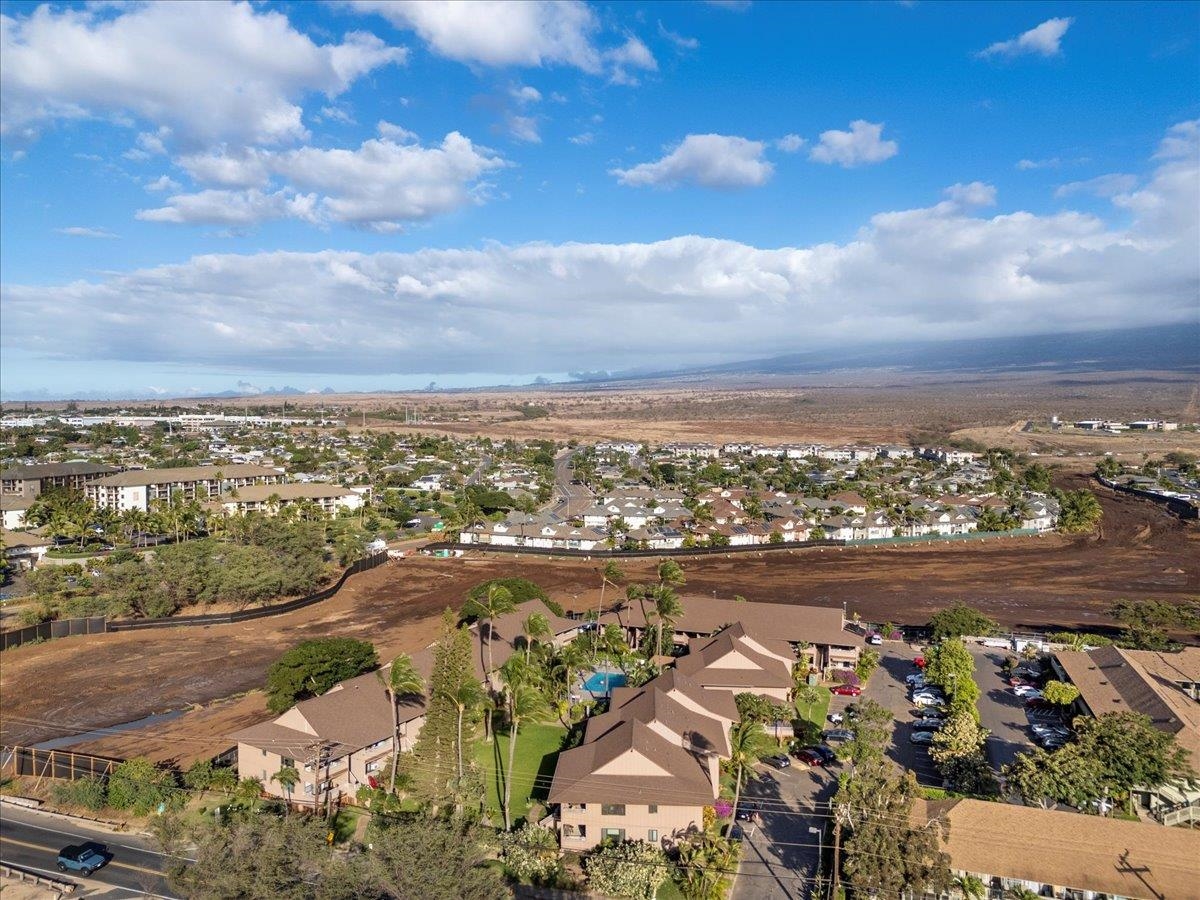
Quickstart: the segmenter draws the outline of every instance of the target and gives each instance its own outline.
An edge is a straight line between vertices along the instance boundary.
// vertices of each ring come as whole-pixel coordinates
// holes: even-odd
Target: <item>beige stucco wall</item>
[[[657,843],[671,843],[688,831],[703,829],[703,806],[658,806],[656,812],[651,813],[649,806],[625,805],[625,815],[603,815],[601,803],[590,803],[585,806],[562,804],[559,821],[562,849],[581,851],[596,847],[603,839],[603,828],[623,829],[625,839],[649,841],[652,828],[657,833]],[[582,827],[583,837],[578,836]]]

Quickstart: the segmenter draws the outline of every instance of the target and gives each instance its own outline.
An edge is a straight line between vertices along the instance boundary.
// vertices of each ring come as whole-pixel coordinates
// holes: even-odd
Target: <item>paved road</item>
[[[138,897],[172,897],[162,876],[163,856],[150,848],[149,840],[134,834],[117,834],[81,827],[58,818],[5,805],[0,813],[0,861],[75,883],[81,886],[73,896],[101,897],[116,900]],[[114,857],[107,865],[87,878],[74,873],[61,874],[54,865],[60,848],[92,840],[105,846]]]
[[[489,455],[483,455],[479,464],[465,480],[465,486],[471,486],[477,484],[482,476],[491,465],[492,459]]]
[[[908,698],[905,677],[917,671],[912,662],[918,653],[905,644],[888,641],[881,649],[881,664],[864,690],[863,697],[873,699],[892,712],[894,716],[893,739],[887,755],[901,766],[914,772],[922,785],[940,787],[943,780],[929,756],[925,746],[912,744],[909,739],[911,732],[910,724],[914,719],[913,708]],[[830,711],[839,711],[854,699],[834,696]]]
[[[556,457],[554,467],[554,500],[549,508],[551,512],[563,517],[578,514],[592,504],[593,496],[587,486],[571,484],[575,472],[570,467],[570,463],[575,454],[574,450],[566,450]]]
[[[776,770],[768,766],[760,766],[762,777],[743,788],[743,798],[760,806],[760,822],[756,827],[746,823],[746,841],[732,900],[807,900],[811,895],[811,879],[817,870],[821,845],[828,842],[826,806],[836,792],[838,767],[828,771],[818,768],[810,769],[796,764],[786,770]]]

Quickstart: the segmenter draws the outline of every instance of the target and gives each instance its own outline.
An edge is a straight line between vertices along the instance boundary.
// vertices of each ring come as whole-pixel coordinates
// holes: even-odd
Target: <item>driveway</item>
[[[1014,695],[1002,677],[1000,667],[1009,651],[972,646],[970,650],[975,662],[975,680],[980,689],[979,711],[981,725],[991,732],[986,744],[988,759],[997,773],[1002,766],[1012,762],[1017,753],[1033,747],[1022,701]]]
[[[821,844],[829,844],[827,805],[836,792],[839,767],[835,766],[829,771],[819,768],[810,769],[795,763],[787,769],[777,770],[767,764],[759,766],[760,778],[743,787],[743,800],[758,804],[760,820],[756,825],[744,821],[744,846],[738,875],[731,900],[809,900],[811,884],[810,880],[817,870]],[[809,829],[821,829],[815,834]]]

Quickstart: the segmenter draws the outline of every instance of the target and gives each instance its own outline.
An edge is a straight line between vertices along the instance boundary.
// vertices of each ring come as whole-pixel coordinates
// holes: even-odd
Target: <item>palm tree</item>
[[[484,675],[490,674],[494,670],[492,651],[492,624],[496,618],[513,611],[515,607],[511,592],[502,585],[493,582],[489,584],[485,597],[470,597],[463,609],[464,616],[477,618],[481,624],[480,630],[483,637],[483,622],[487,622],[487,662]]]
[[[586,662],[585,656],[586,652],[574,642],[569,642],[558,650],[551,671],[553,675],[561,674],[564,694],[567,702],[567,720],[562,723],[569,728],[572,710],[571,691],[574,675]]]
[[[261,779],[253,777],[239,780],[234,791],[235,799],[244,803],[251,809],[256,808],[261,798],[263,787]]]
[[[1035,891],[1023,886],[1014,886],[1005,889],[1005,897],[1009,900],[1040,900],[1039,896]]]
[[[511,829],[511,792],[515,750],[520,722],[545,712],[545,702],[543,696],[533,685],[521,680],[519,676],[510,678],[514,670],[506,666],[501,668],[501,677],[504,683],[509,724],[509,742],[507,766],[505,770],[503,811],[506,831]]]
[[[618,582],[624,580],[624,573],[614,560],[609,560],[604,567],[602,571],[601,588],[600,598],[597,611],[598,616],[603,613],[603,608],[605,587],[611,583],[615,588]]]
[[[801,704],[806,711],[805,719],[811,719],[813,707],[823,699],[823,694],[828,691],[820,686],[803,683],[796,686],[794,697],[798,712]]]
[[[456,707],[457,715],[457,776],[460,783],[463,777],[463,723],[465,714],[483,704],[486,698],[481,686],[472,677],[468,677],[451,690],[443,692],[442,696]]]
[[[548,639],[552,634],[548,619],[543,613],[533,612],[525,619],[522,625],[522,629],[525,640],[525,658],[528,663],[531,645],[536,641]]]
[[[737,811],[743,781],[754,777],[753,766],[770,752],[769,739],[758,722],[746,720],[733,725],[730,735],[731,752],[727,763],[735,778],[735,792],[730,829],[736,820]]]
[[[661,653],[663,650],[665,627],[673,625],[683,613],[683,608],[675,591],[667,585],[659,585],[652,593],[654,604],[654,613],[657,620],[656,631],[656,642],[655,651]]]
[[[961,895],[964,900],[984,900],[986,893],[986,886],[982,879],[970,874],[965,874],[954,878],[953,886]]]
[[[292,790],[300,780],[300,773],[294,766],[284,766],[277,772],[271,776],[271,780],[278,783],[284,789],[287,801],[287,807],[288,813],[290,815]]]
[[[389,792],[394,792],[400,751],[399,728],[399,704],[403,698],[417,699],[423,695],[425,687],[423,679],[414,667],[411,657],[407,654],[399,654],[390,665],[386,685],[392,710],[393,730],[393,746],[392,761],[389,784]],[[380,671],[379,678],[383,677]]]

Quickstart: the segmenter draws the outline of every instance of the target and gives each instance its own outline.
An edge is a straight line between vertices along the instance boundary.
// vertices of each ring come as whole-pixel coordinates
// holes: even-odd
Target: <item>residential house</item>
[[[132,470],[106,476],[87,484],[84,489],[88,497],[97,508],[121,511],[133,509],[147,511],[158,501],[166,502],[175,497],[185,500],[208,501],[234,490],[240,491],[255,485],[277,485],[283,483],[285,476],[282,470],[258,465],[238,464],[157,469]]]
[[[787,641],[763,637],[761,633],[752,633],[743,621],[736,621],[708,639],[692,644],[687,655],[676,660],[675,669],[708,690],[726,691],[732,696],[745,692],[757,694],[780,702],[785,701],[794,684],[792,669],[797,660],[794,650]]]
[[[15,530],[24,528],[26,512],[36,501],[36,496],[30,496],[18,493],[8,494],[0,494],[0,513],[2,513],[2,520],[3,528],[7,530]]]
[[[16,569],[32,569],[48,551],[52,545],[51,540],[33,532],[14,532],[4,529],[0,534],[3,547],[5,560]]]

